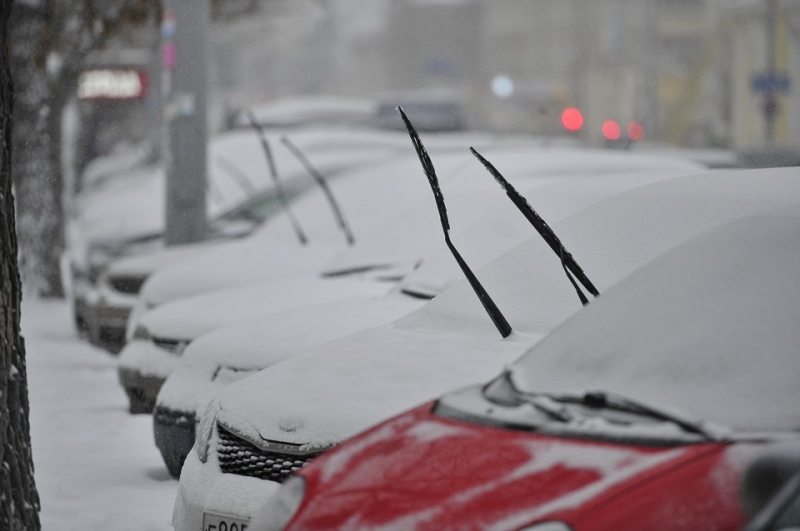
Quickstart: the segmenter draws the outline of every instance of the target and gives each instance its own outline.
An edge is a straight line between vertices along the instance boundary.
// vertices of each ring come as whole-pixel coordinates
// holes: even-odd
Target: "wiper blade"
[[[281,141],[303,166],[312,178],[322,190],[331,208],[339,226],[345,235],[348,245],[354,245],[355,239],[351,229],[345,219],[340,206],[323,176],[311,163],[298,147],[285,136],[281,136]]]
[[[266,159],[270,175],[275,187],[280,204],[286,215],[300,243],[304,246],[308,244],[308,240],[299,223],[289,206],[282,183],[278,177],[277,169],[275,163],[266,133],[263,127],[258,121],[254,113],[250,110],[247,114],[252,127],[256,130],[258,136]]]
[[[641,415],[673,423],[688,432],[697,434],[710,441],[721,441],[729,438],[728,430],[724,428],[668,409],[655,406],[621,395],[604,391],[592,391],[584,394],[580,399],[581,403],[590,407],[605,408],[605,407]]]
[[[533,208],[523,195],[519,193],[516,189],[499,171],[492,163],[471,147],[470,151],[481,163],[503,189],[509,198],[530,223],[559,258],[568,279],[576,291],[583,306],[588,305],[589,301],[572,275],[577,278],[587,291],[595,297],[599,297],[599,292],[570,253],[566,249],[556,234],[546,222]]]
[[[490,401],[505,406],[517,406],[523,404],[529,404],[552,419],[561,422],[569,422],[577,420],[577,416],[570,412],[550,396],[544,393],[526,393],[516,388],[511,378],[509,371],[505,371],[501,376],[483,388],[483,396]]]

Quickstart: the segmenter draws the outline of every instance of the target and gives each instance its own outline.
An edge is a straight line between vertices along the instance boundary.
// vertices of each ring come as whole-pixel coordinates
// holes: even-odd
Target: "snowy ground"
[[[169,477],[152,439],[152,418],[148,415],[132,416],[127,413],[125,396],[117,380],[115,358],[79,340],[71,326],[68,308],[65,303],[32,300],[23,303],[22,326],[27,345],[34,466],[42,507],[41,517],[44,531],[102,530],[107,531],[152,531],[171,530],[171,513],[178,483]]]

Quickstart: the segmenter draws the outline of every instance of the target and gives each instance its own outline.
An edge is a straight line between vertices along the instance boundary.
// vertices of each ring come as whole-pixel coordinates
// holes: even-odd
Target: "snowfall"
[[[72,324],[68,305],[62,301],[43,301],[27,296],[22,309],[22,329],[26,342],[31,413],[31,431],[36,482],[41,500],[41,518],[43,531],[152,531],[171,530],[171,516],[178,483],[170,477],[153,442],[151,415],[130,416],[127,411],[127,400],[118,382],[115,358],[79,339]]]

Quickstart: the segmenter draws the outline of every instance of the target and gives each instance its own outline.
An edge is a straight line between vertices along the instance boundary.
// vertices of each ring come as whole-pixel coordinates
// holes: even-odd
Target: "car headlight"
[[[131,339],[147,341],[151,339],[148,329],[143,325],[138,325],[135,329]]]
[[[524,528],[519,531],[572,531],[570,526],[562,522],[552,521],[554,522],[550,522],[538,523]]]
[[[301,504],[305,494],[306,488],[305,480],[300,476],[291,476],[285,481],[277,492],[259,512],[248,528],[249,531],[282,531],[295,515]]]
[[[199,458],[202,463],[206,463],[207,461],[211,438],[213,433],[213,429],[219,409],[217,400],[212,400],[208,405],[200,421],[197,426],[195,436],[195,446]]]

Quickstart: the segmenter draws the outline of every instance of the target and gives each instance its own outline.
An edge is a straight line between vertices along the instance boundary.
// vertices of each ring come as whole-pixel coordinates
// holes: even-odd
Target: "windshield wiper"
[[[609,408],[641,415],[675,424],[685,431],[699,435],[710,441],[726,440],[728,434],[726,430],[703,421],[670,410],[647,404],[637,400],[618,394],[605,391],[590,391],[577,398],[580,403],[589,407],[598,408]],[[563,398],[570,401],[575,400],[574,398]]]
[[[548,414],[553,419],[568,422],[585,420],[585,416],[558,406],[557,404],[575,404],[598,409],[609,409],[630,413],[671,423],[676,425],[686,432],[699,435],[705,440],[718,442],[730,439],[727,429],[676,412],[654,406],[614,393],[603,391],[593,391],[580,394],[563,393],[565,394],[520,391],[514,384],[509,371],[507,371],[484,388],[484,397],[490,401],[509,406],[527,403]],[[498,383],[502,387],[495,387]]]
[[[595,297],[599,297],[599,292],[570,253],[566,249],[553,230],[533,208],[523,195],[519,193],[513,185],[498,171],[496,167],[473,148],[471,146],[470,151],[477,158],[503,189],[514,204],[561,260],[562,267],[569,281],[577,293],[582,305],[587,306],[589,301],[574,278],[575,276],[588,292]]]
[[[282,136],[281,141],[287,148],[304,167],[311,177],[322,190],[331,208],[339,226],[345,235],[348,245],[354,245],[355,238],[350,227],[345,219],[341,208],[323,176],[311,163],[298,147],[289,140],[287,136]]]
[[[304,246],[308,244],[308,239],[302,229],[298,221],[294,215],[290,207],[284,191],[283,185],[278,177],[277,169],[275,163],[266,133],[263,127],[258,121],[254,113],[251,110],[247,115],[252,126],[257,133],[266,159],[270,175],[275,187],[280,204],[300,243]]]

